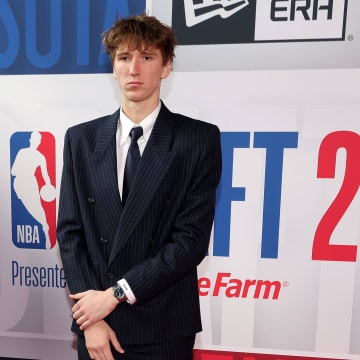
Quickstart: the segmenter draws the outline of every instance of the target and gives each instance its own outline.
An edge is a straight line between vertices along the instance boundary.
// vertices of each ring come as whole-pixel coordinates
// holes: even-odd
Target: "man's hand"
[[[113,295],[112,288],[102,291],[90,290],[72,295],[69,295],[73,300],[80,300],[72,307],[73,317],[76,321],[79,326],[80,324],[80,330],[85,330],[89,326],[103,319],[112,312],[119,303],[119,302]]]
[[[94,360],[114,360],[111,350],[110,341],[116,351],[122,354],[125,352],[121,346],[118,340],[114,331],[110,327],[104,320],[101,320],[87,327],[87,328],[84,332],[86,347],[89,353],[90,358]]]

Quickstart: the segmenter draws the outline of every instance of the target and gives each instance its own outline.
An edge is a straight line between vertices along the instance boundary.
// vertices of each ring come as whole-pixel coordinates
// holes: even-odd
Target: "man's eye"
[[[144,59],[148,61],[149,60],[151,60],[151,56],[144,56]]]
[[[128,57],[124,56],[123,56],[119,58],[120,61],[124,61],[128,60]]]

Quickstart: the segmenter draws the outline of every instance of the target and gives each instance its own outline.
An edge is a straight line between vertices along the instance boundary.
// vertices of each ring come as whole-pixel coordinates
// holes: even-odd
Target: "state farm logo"
[[[345,35],[347,4],[349,0],[240,0],[182,0],[173,2],[172,25],[176,29],[177,39],[180,45],[245,43],[264,42],[291,41],[330,40],[345,40]]]
[[[205,21],[213,17],[218,15],[222,18],[227,18],[233,15],[237,12],[241,10],[250,3],[246,0],[206,0],[202,1],[190,0],[184,0],[186,23],[187,26],[190,27]]]
[[[225,295],[228,298],[244,298],[267,299],[278,300],[282,284],[278,281],[247,279],[243,280],[236,278],[231,278],[231,273],[227,273],[219,272],[214,282],[210,278],[204,277],[198,279],[199,296],[209,296],[216,297]],[[287,287],[289,282],[284,282],[283,286]]]

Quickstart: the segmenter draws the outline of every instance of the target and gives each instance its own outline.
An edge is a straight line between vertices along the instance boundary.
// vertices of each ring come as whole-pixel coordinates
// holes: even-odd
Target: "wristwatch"
[[[113,296],[120,302],[121,302],[126,299],[126,295],[121,287],[117,284],[116,285],[112,287],[113,291]]]

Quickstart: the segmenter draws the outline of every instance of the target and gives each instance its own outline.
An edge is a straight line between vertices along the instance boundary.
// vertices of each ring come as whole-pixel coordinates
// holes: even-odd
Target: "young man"
[[[170,74],[174,54],[175,38],[173,30],[153,17],[141,15],[116,21],[113,27],[105,33],[104,42],[113,65],[113,74],[122,92],[122,107],[113,114],[70,128],[65,135],[63,173],[62,178],[57,233],[62,259],[71,296],[76,302],[72,309],[74,319],[72,330],[78,334],[79,359],[151,359],[162,360],[191,359],[196,332],[201,331],[201,325],[196,267],[206,255],[215,209],[215,194],[221,171],[221,154],[219,129],[215,126],[170,112],[160,100],[160,82]]]

